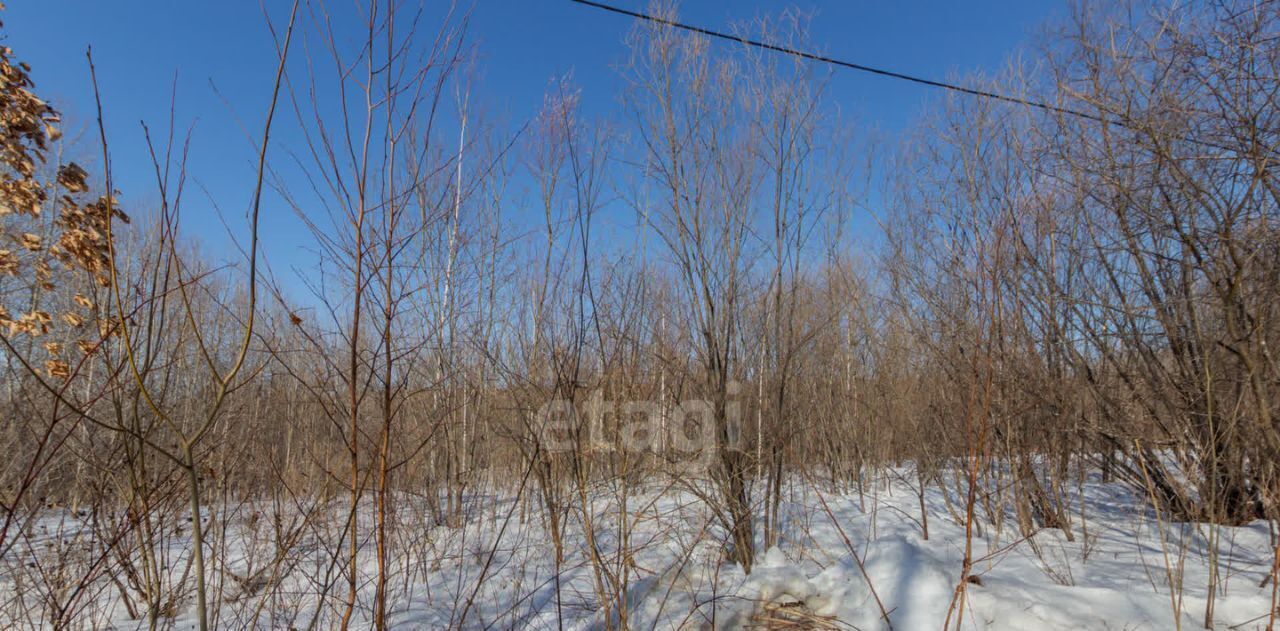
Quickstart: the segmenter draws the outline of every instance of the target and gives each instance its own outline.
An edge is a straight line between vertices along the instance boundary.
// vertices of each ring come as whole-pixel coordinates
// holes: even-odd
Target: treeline
[[[1011,514],[1021,535],[1083,521],[1070,490],[1100,468],[1174,518],[1232,525],[1276,516],[1280,346],[1280,6],[1247,2],[1173,7],[1081,5],[1030,61],[983,87],[1048,104],[1046,108],[949,95],[893,150],[872,147],[827,98],[828,68],[655,25],[639,25],[629,38],[622,112],[613,120],[587,120],[571,82],[553,81],[537,116],[513,131],[487,121],[471,101],[466,11],[369,2],[364,41],[344,44],[322,6],[296,5],[273,26],[280,52],[261,133],[238,261],[224,266],[198,253],[180,220],[188,183],[182,137],[151,137],[155,165],[115,165],[104,131],[88,170],[62,159],[57,114],[34,95],[24,65],[2,57],[4,248],[0,260],[5,369],[0,559],[34,589],[0,608],[13,624],[77,625],[100,592],[118,592],[133,617],[160,621],[194,602],[202,624],[242,620],[238,602],[209,594],[271,594],[307,537],[323,542],[330,562],[316,579],[321,625],[346,627],[365,608],[380,627],[413,532],[426,522],[460,528],[482,502],[514,494],[555,540],[558,564],[580,553],[595,567],[598,603],[625,627],[628,583],[638,577],[622,553],[588,536],[588,550],[564,550],[560,533],[610,519],[624,542],[630,525],[590,501],[604,492],[625,506],[632,489],[663,480],[697,490],[718,517],[728,557],[750,571],[758,546],[775,542],[787,486],[799,479],[860,489],[867,472],[913,462],[925,536],[924,488],[950,484],[960,492],[955,519],[1000,525]],[[315,264],[301,274],[267,265],[258,231],[262,212],[293,212],[310,233]],[[234,505],[270,506],[273,549],[249,576],[226,569]],[[41,517],[74,513],[90,535],[58,549],[62,563],[16,564]],[[120,210],[111,170],[154,170],[159,207]],[[804,48],[804,19],[790,14],[743,28]],[[194,540],[180,572],[165,544]],[[278,127],[294,126],[301,146],[277,146]],[[460,627],[473,605],[458,602]]]

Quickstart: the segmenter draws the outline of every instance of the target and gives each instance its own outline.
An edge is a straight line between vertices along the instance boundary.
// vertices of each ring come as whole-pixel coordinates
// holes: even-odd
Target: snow
[[[888,471],[867,482],[863,492],[804,484],[798,479],[786,489],[777,544],[761,551],[750,575],[725,559],[722,530],[702,501],[683,484],[651,484],[629,490],[625,513],[631,532],[620,538],[617,486],[603,485],[590,494],[593,539],[607,568],[625,584],[624,604],[631,629],[745,628],[771,615],[804,615],[818,628],[886,629],[877,596],[896,630],[941,629],[952,609],[965,551],[965,530],[946,507],[963,504],[960,489],[928,488],[929,538],[923,539],[911,471]],[[974,581],[965,584],[964,629],[1201,629],[1210,577],[1209,525],[1164,522],[1141,498],[1094,477],[1073,493],[1072,531],[1044,530],[1023,539],[1010,515],[998,529],[987,516],[973,539]],[[535,497],[523,506],[510,492],[472,495],[468,519],[456,525],[430,525],[420,498],[398,497],[390,595],[390,624],[397,629],[456,627],[602,629],[617,626],[618,613],[602,609],[600,580],[589,559],[589,542],[580,511],[568,510],[563,563],[558,564]],[[329,555],[343,515],[341,499],[316,514],[333,513],[299,537],[271,596],[264,597],[228,576],[246,576],[274,554],[274,534],[250,514],[271,515],[273,504],[247,501],[215,512],[226,546],[210,572],[221,628],[302,628],[318,614],[316,628],[332,628],[340,615],[345,579],[329,569]],[[1219,527],[1216,629],[1265,629],[1273,591],[1265,581],[1273,561],[1269,523],[1261,521],[1236,528]],[[78,516],[63,512],[30,524],[25,538],[0,561],[0,627],[35,628],[43,623],[27,614],[40,596],[22,569],[60,548],[54,542],[75,540]],[[103,578],[73,628],[147,628],[146,620],[130,620],[117,588]],[[353,628],[370,628],[375,565],[372,538],[363,542],[360,597]],[[189,553],[187,534],[173,531],[166,538],[169,567],[180,574]],[[177,629],[193,626],[189,590],[175,618],[163,621]],[[318,587],[327,579],[332,587],[327,602],[317,600]],[[361,532],[371,532],[372,515],[361,514]]]

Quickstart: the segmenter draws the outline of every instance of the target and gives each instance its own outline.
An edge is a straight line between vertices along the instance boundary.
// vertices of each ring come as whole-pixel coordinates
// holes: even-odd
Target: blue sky
[[[278,20],[287,14],[287,0],[166,1],[162,0],[14,0],[3,14],[5,43],[32,66],[39,93],[66,114],[68,136],[80,131],[95,139],[93,99],[84,50],[92,44],[99,75],[117,185],[132,206],[155,204],[154,181],[139,122],[146,121],[155,134],[166,128],[176,72],[176,127],[193,130],[183,228],[203,241],[207,251],[224,257],[230,253],[227,234],[214,206],[240,235],[251,190],[254,156],[252,137],[259,133],[274,70],[273,46],[264,21],[264,10]],[[1046,21],[1066,12],[1059,0],[924,1],[803,0],[791,4],[814,16],[810,31],[814,49],[837,58],[933,78],[956,78],[972,73],[997,73]],[[618,111],[621,82],[614,67],[626,58],[624,38],[632,26],[630,19],[561,0],[475,0],[469,34],[478,55],[474,103],[515,128],[537,110],[551,78],[570,74],[580,89],[585,114],[605,118]],[[933,89],[865,74],[837,70],[827,93],[850,119],[890,143],[939,95]],[[266,250],[277,268],[301,264],[300,248],[307,240],[298,221],[276,199],[267,199],[263,219]],[[682,20],[717,29],[786,7],[772,0],[688,1],[681,8]],[[282,147],[299,141],[299,136],[282,124],[275,139]],[[84,142],[82,161],[96,163],[96,142]],[[612,0],[618,6],[644,10],[644,0]],[[339,11],[354,0],[329,0]]]

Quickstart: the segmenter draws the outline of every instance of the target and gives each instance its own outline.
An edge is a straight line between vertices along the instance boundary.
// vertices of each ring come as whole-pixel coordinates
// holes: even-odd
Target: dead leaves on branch
[[[58,136],[57,123],[61,121],[55,110],[32,92],[33,83],[30,78],[28,65],[11,61],[12,49],[0,46],[0,162],[6,167],[0,175],[0,217],[15,214],[38,215],[46,196],[44,188],[34,177],[37,165],[44,163],[47,144]]]
[[[129,222],[113,195],[82,199],[90,190],[88,171],[74,162],[59,166],[53,182],[42,181],[37,175],[46,163],[49,145],[61,138],[59,113],[36,95],[27,64],[13,61],[12,49],[0,45],[0,238],[0,277],[25,280],[33,290],[49,292],[83,274],[101,287],[111,286],[111,238],[113,221]],[[78,293],[56,319],[47,310],[32,307],[28,293],[25,307],[9,309],[0,303],[0,334],[10,338],[20,335],[36,338],[50,335],[55,325],[65,325],[67,333],[96,322],[100,341],[76,340],[76,348],[87,355],[99,348],[102,341],[118,333],[120,326],[99,314],[93,301]],[[43,370],[50,378],[65,379],[71,376],[70,366],[62,359],[64,344],[49,340],[41,346],[48,357]],[[38,221],[42,213],[49,205],[51,195],[56,195],[56,215],[51,222]]]
[[[57,181],[59,185],[69,193],[75,194],[85,192],[89,190],[87,183],[88,173],[76,163],[72,162],[62,167],[58,172]]]
[[[70,377],[70,367],[65,361],[54,359],[50,359],[45,362],[46,372],[50,378],[62,379],[66,379]]]
[[[20,264],[18,257],[11,250],[0,250],[0,274],[12,276],[16,276],[19,270]]]
[[[33,310],[7,322],[8,330],[8,336],[12,337],[19,334],[25,334],[31,337],[40,337],[49,333],[52,318],[48,312],[41,310]]]
[[[128,222],[128,217],[120,210],[114,199],[104,196],[89,204],[78,204],[68,196],[64,196],[57,224],[62,233],[56,245],[49,252],[65,265],[88,272],[100,286],[107,287],[110,283],[110,263],[109,222],[113,220]]]

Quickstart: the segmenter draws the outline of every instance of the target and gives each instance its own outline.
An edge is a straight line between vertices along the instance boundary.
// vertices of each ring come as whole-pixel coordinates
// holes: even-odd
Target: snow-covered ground
[[[786,491],[777,546],[761,552],[750,576],[724,559],[722,532],[697,494],[676,482],[628,489],[625,545],[620,545],[616,487],[601,487],[592,494],[593,537],[586,537],[581,510],[567,511],[563,560],[559,565],[538,504],[500,494],[474,495],[471,515],[462,524],[430,526],[419,501],[400,497],[392,547],[389,618],[393,628],[530,628],[601,629],[616,626],[618,602],[624,604],[629,628],[801,628],[886,629],[877,597],[896,630],[941,629],[951,609],[964,555],[965,529],[951,514],[963,501],[958,489],[930,488],[925,496],[930,537],[922,538],[919,502],[906,471],[889,471],[857,490],[808,485],[798,478]],[[1072,535],[1049,529],[1023,539],[1011,517],[999,528],[983,522],[973,538],[974,579],[968,583],[962,626],[972,629],[1201,629],[1210,575],[1209,536],[1219,540],[1215,629],[1265,629],[1273,588],[1266,580],[1273,558],[1267,522],[1212,531],[1205,525],[1168,523],[1126,489],[1092,479],[1074,492]],[[298,530],[287,554],[276,556],[275,532],[289,532],[287,519],[279,529],[267,503],[247,504],[216,514],[215,539],[226,542],[211,571],[219,628],[333,628],[341,614],[346,582],[332,564],[341,523],[341,500],[313,514],[334,513]],[[65,513],[30,524],[25,541],[0,564],[0,627],[35,627],[40,593],[33,564],[47,566],[74,545],[91,551],[91,543],[73,535],[81,520]],[[131,620],[120,596],[129,584],[106,577],[119,563],[108,558],[96,586],[74,618],[78,628],[148,628],[145,620]],[[375,556],[371,540],[362,551],[361,599],[353,620],[357,629],[370,626]],[[177,581],[185,567],[185,533],[176,530],[166,536],[165,563]],[[159,627],[192,628],[188,596]],[[326,581],[332,586],[325,605],[319,607],[316,595]],[[625,596],[613,598],[612,584],[625,584]],[[599,552],[599,563],[590,563],[590,540]],[[616,603],[606,613],[602,598]]]

